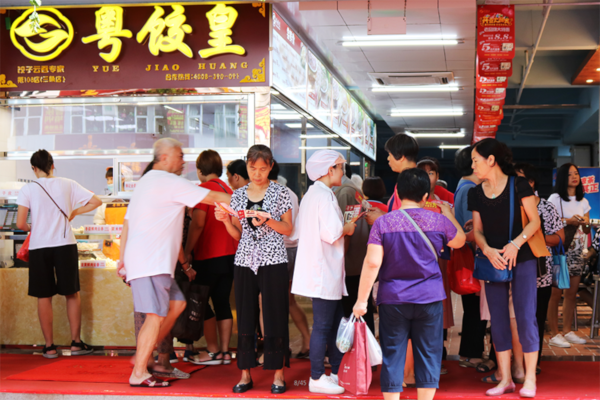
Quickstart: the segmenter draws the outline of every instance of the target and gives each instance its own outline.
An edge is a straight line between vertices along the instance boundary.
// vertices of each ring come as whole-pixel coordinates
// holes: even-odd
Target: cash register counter
[[[92,345],[105,346],[135,346],[133,304],[131,290],[117,275],[115,269],[80,269],[80,278],[82,314],[81,336],[83,341]],[[0,344],[17,345],[45,344],[38,318],[36,298],[28,296],[28,268],[0,268]],[[71,341],[70,330],[67,317],[65,296],[56,295],[53,299],[54,325],[54,344],[59,345],[68,345]]]

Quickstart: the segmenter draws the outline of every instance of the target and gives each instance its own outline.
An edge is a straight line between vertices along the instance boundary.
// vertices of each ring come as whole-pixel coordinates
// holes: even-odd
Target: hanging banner
[[[504,88],[477,88],[476,91],[476,97],[483,99],[493,99],[500,100],[500,99],[504,100],[506,95],[506,89]]]
[[[270,19],[269,6],[264,3],[225,5],[221,3],[209,5],[186,5],[176,4],[128,7],[106,4],[83,8],[63,8],[41,7],[37,9],[41,26],[37,33],[30,26],[31,7],[24,10],[6,10],[0,21],[0,88],[17,91],[54,90],[161,89],[176,88],[269,86],[269,39]]]
[[[502,110],[501,106],[496,105],[492,105],[480,104],[476,103],[475,106],[475,113],[478,115],[499,116],[502,114]]]
[[[489,77],[481,76],[479,74],[477,70],[476,83],[476,89],[483,88],[507,88],[508,82],[508,78],[504,76]]]
[[[496,77],[500,76],[505,77],[510,77],[512,74],[512,60],[478,60],[477,67],[477,71],[481,76],[492,77]]]
[[[477,54],[480,60],[496,59],[507,60],[512,60],[515,55],[515,41],[514,6],[508,5],[478,5],[477,32]]]

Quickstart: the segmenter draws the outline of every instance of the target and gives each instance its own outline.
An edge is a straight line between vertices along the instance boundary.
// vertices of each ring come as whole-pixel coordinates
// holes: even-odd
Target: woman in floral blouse
[[[236,213],[250,210],[268,212],[269,218],[260,215],[250,218],[230,216],[216,206],[215,217],[224,223],[229,234],[239,242],[235,258],[234,282],[238,332],[238,342],[237,363],[242,372],[241,380],[233,389],[233,393],[243,393],[253,387],[250,369],[257,366],[255,347],[255,332],[259,311],[259,293],[262,294],[264,323],[264,369],[276,371],[271,389],[272,394],[280,394],[285,392],[286,388],[283,371],[284,366],[289,366],[289,346],[288,315],[289,311],[287,257],[283,237],[292,234],[292,205],[290,195],[286,188],[269,180],[268,176],[273,166],[273,157],[270,149],[263,145],[255,145],[250,148],[247,155],[247,167],[250,183],[234,191],[230,205]]]

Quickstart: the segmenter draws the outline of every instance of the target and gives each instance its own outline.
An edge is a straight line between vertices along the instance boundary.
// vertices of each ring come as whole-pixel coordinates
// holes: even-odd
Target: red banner
[[[508,83],[508,78],[504,76],[490,77],[480,76],[477,70],[476,84],[476,88],[506,88]]]
[[[515,41],[514,6],[508,5],[483,5],[478,7],[477,32],[477,53],[480,60],[494,59],[513,60],[515,53]]]
[[[504,100],[506,95],[506,89],[504,88],[477,88],[476,91],[476,97],[483,99],[493,99],[500,100],[500,99]]]

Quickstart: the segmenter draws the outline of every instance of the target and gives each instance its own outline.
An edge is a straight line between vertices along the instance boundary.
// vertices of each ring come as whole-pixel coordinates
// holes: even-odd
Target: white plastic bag
[[[340,352],[345,353],[351,350],[353,344],[354,336],[354,330],[355,332],[354,324],[357,320],[353,314],[350,318],[342,318],[337,332],[336,341],[336,346]]]
[[[368,327],[366,328],[367,334],[367,339],[369,358],[371,366],[382,365],[382,350],[373,333]],[[361,321],[363,320],[361,316]]]

